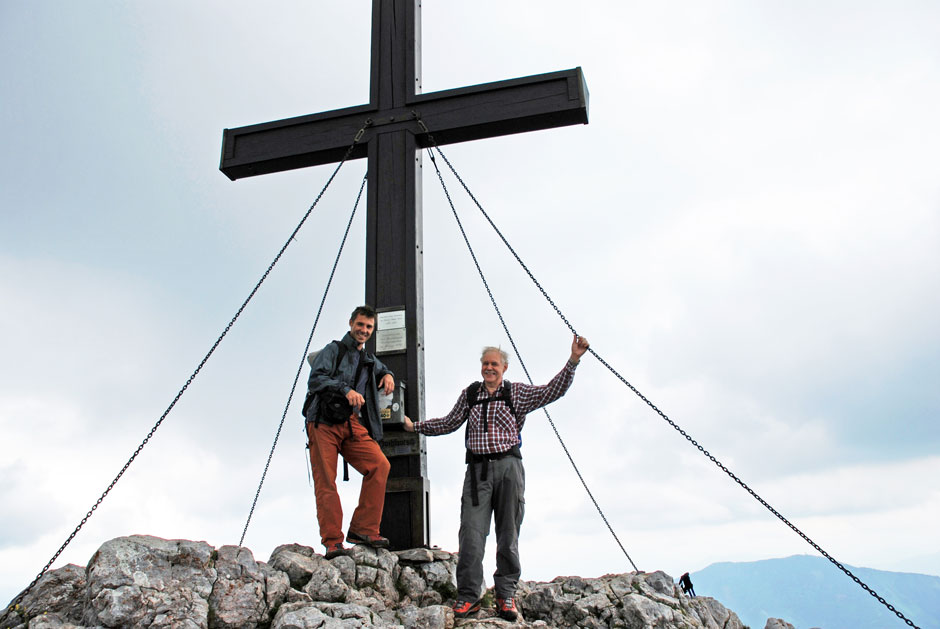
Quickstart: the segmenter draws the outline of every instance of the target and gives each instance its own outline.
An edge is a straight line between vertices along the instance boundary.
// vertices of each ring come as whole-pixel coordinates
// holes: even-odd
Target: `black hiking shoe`
[[[363,535],[350,531],[346,537],[346,541],[353,544],[362,544],[370,546],[374,548],[387,548],[390,544],[388,539],[379,535]]]
[[[327,546],[324,556],[327,559],[331,559],[338,556],[346,554],[346,550],[341,541]]]

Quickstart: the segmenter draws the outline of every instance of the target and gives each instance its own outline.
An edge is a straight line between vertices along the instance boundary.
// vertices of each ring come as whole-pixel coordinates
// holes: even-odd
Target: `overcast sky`
[[[598,353],[699,442],[832,555],[852,565],[940,574],[940,387],[940,5],[934,2],[588,2],[429,1],[423,7],[423,87],[426,92],[582,66],[590,93],[590,124],[446,147],[444,151],[558,306]],[[188,2],[134,3],[4,0],[0,5],[0,442],[0,599],[7,602],[41,570],[171,402],[326,182],[331,165],[231,182],[217,169],[223,129],[368,102],[370,2]],[[348,162],[265,286],[134,464],[55,565],[84,564],[106,539],[136,533],[206,541],[215,546],[237,543],[366,164]],[[620,540],[640,568],[678,575],[721,561],[752,560],[814,552],[695,449],[590,356],[568,395],[548,410]],[[507,341],[462,242],[428,159],[423,160],[427,409],[435,418],[449,411],[462,388],[479,376],[478,349]],[[527,511],[521,541],[524,580],[631,570],[582,488],[542,413],[526,423]],[[455,194],[459,211],[532,377],[543,384],[561,368],[569,351],[570,333],[463,196]],[[297,406],[293,406],[245,542],[264,561],[278,544],[296,542],[320,548]],[[429,439],[432,543],[455,552],[463,448],[460,434]],[[364,296],[364,211],[356,222],[315,337],[316,348],[345,333],[348,313]],[[356,476],[342,488],[348,518],[359,486]],[[506,378],[525,379],[514,358]]]

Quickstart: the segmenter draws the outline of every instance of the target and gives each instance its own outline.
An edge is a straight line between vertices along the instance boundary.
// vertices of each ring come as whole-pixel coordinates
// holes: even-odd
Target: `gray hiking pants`
[[[521,572],[518,548],[518,536],[524,513],[525,473],[522,460],[511,455],[499,459],[467,465],[461,502],[461,522],[459,532],[459,556],[456,572],[459,600],[474,601],[480,598],[483,587],[483,568],[482,563],[492,514],[495,518],[495,526],[497,543],[496,570],[494,577],[496,597],[503,598],[513,597]],[[471,491],[471,475],[475,467],[477,475],[477,489],[479,506],[473,507]],[[488,465],[486,481],[481,479],[483,465]]]

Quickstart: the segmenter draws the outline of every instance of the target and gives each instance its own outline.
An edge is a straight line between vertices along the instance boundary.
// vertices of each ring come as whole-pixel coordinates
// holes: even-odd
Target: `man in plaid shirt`
[[[482,563],[491,517],[495,517],[497,552],[494,582],[498,614],[505,619],[514,621],[517,617],[514,595],[521,571],[518,549],[518,536],[524,512],[524,471],[520,449],[520,435],[527,413],[552,402],[564,395],[572,383],[577,364],[590,345],[585,338],[575,336],[571,346],[571,354],[565,366],[548,384],[540,386],[502,381],[508,365],[508,356],[502,349],[491,347],[484,348],[481,358],[482,383],[475,383],[462,391],[453,410],[444,417],[415,422],[405,417],[405,429],[428,435],[441,435],[453,432],[466,422],[467,470],[462,494],[457,573],[458,594],[454,609],[455,616],[462,618],[479,611],[483,582]]]

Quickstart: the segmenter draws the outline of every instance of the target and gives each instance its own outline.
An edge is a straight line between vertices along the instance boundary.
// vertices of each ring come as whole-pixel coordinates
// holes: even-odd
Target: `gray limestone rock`
[[[0,622],[1,629],[102,629],[111,627],[206,628],[338,629],[352,627],[386,629],[534,629],[538,628],[709,629],[744,629],[736,615],[711,597],[690,598],[677,590],[670,576],[661,572],[606,575],[598,578],[559,577],[548,583],[521,582],[515,596],[522,617],[513,623],[498,618],[491,602],[471,618],[455,620],[450,606],[456,594],[456,554],[423,549],[395,552],[360,545],[329,561],[310,547],[292,543],[275,548],[269,563],[257,562],[247,548],[224,546],[216,550],[205,543],[135,535],[106,542],[92,558],[86,570],[74,565],[50,571],[14,612],[7,612]],[[790,624],[772,618],[765,629],[793,629]]]
[[[88,625],[102,625],[106,627],[131,626],[208,628],[209,599],[217,574],[213,564],[214,549],[204,542],[196,542],[185,540],[165,540],[150,536],[131,536],[107,541],[93,556],[87,569],[87,603],[84,613],[84,623]]]
[[[444,599],[455,598],[457,593],[456,580],[456,561],[451,562],[443,561],[436,561],[431,563],[423,564],[419,565],[419,573],[429,588],[441,594]]]
[[[372,610],[366,606],[354,604],[334,603],[322,603],[318,602],[313,604],[325,614],[330,617],[347,621],[349,626],[356,626],[355,623],[359,623],[363,626],[370,626],[375,625],[375,619],[383,625],[387,624]]]
[[[378,549],[376,552],[378,567],[387,573],[397,578],[397,570],[399,570],[399,559],[398,555],[385,549]]]
[[[427,584],[414,568],[410,566],[404,566],[401,571],[398,583],[400,589],[403,594],[413,601],[418,602],[421,596],[427,589]]]
[[[250,550],[246,548],[233,546],[222,546],[218,551],[215,565],[217,576],[209,598],[209,626],[215,628],[236,628],[260,624],[269,620],[267,596],[267,581],[265,573],[255,560]]]
[[[698,618],[705,629],[742,629],[743,625],[736,615],[713,598],[700,596],[689,598],[683,597],[683,603],[687,604],[689,610]]]
[[[48,619],[43,622],[81,623],[86,583],[85,569],[72,563],[61,568],[47,572],[21,602],[18,610],[6,613],[0,613],[1,626],[12,624],[17,616],[16,624],[48,614]]]
[[[331,618],[309,603],[299,603],[287,603],[281,606],[272,624],[270,629],[341,629],[343,626],[342,622]]]
[[[328,561],[339,571],[340,576],[347,585],[354,587],[356,583],[356,564],[354,558],[347,556],[338,556]]]
[[[454,618],[452,608],[440,605],[430,605],[419,610],[417,620],[407,629],[449,629],[454,626]]]
[[[356,578],[356,586],[360,588],[372,586],[375,582],[379,569],[368,565],[357,565]]]
[[[272,568],[266,563],[258,562],[265,579],[265,598],[269,613],[273,613],[286,599],[291,590],[289,578],[286,573]]]
[[[307,557],[311,557],[317,554],[313,548],[311,547],[294,543],[277,546],[272,552],[268,562],[271,563],[276,555],[284,551],[290,551]]]
[[[386,612],[381,616],[389,622],[397,622],[406,629],[439,629],[444,628],[449,629],[454,626],[453,612],[449,606],[435,605],[424,607],[417,607],[413,605],[404,605],[394,612]]]
[[[273,553],[269,562],[271,568],[287,573],[291,587],[301,590],[310,580],[312,575],[320,566],[318,559],[326,560],[317,555],[310,556],[282,547],[282,551]]]
[[[421,548],[396,551],[395,552],[401,562],[418,563],[429,563],[434,561],[434,555],[430,550]]]
[[[782,619],[774,618],[769,618],[766,623],[764,629],[795,629],[793,625],[789,623]]]
[[[59,614],[53,613],[38,615],[28,625],[29,629],[85,629],[83,625],[79,625],[73,624],[63,619]],[[24,624],[22,626],[24,629],[28,626]]]
[[[285,598],[285,602],[290,603],[304,602],[305,603],[313,603],[313,598],[309,594],[290,588]]]
[[[376,549],[363,545],[356,545],[349,552],[347,558],[355,562],[355,575],[354,586],[359,589],[372,592],[379,599],[383,606],[395,605],[400,599],[400,594],[396,583],[400,574],[399,559],[398,555],[384,549]]]
[[[392,605],[396,603],[400,600],[400,595],[396,586],[396,579],[387,571],[380,569],[377,573],[373,587],[383,598],[386,604]],[[397,563],[395,568],[398,568]]]
[[[349,587],[341,577],[340,570],[329,561],[318,557],[310,560],[314,563],[313,569],[303,589],[314,601],[342,602],[346,600]]]
[[[641,628],[666,627],[681,629],[744,629],[737,616],[712,599],[705,597],[679,599],[671,578],[661,571],[648,574],[609,575],[596,579],[585,579],[578,577],[558,577],[550,583],[522,583],[517,592],[517,604],[526,620],[543,620],[551,627],[576,627],[580,628],[621,627]]]
[[[392,554],[382,549],[375,549],[366,545],[359,544],[354,546],[347,551],[347,555],[352,558],[358,566],[379,567],[379,554],[380,550],[386,553]]]

